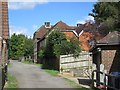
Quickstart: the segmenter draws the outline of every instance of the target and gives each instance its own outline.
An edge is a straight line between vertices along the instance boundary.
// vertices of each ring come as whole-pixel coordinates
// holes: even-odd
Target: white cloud
[[[26,9],[32,9],[36,7],[37,5],[42,4],[48,2],[45,0],[42,2],[9,2],[8,7],[9,9],[13,10]],[[27,0],[23,0],[25,1]]]
[[[14,33],[19,34],[23,34],[27,35],[28,29],[23,27],[15,26],[10,26],[10,36]]]
[[[94,17],[90,16],[88,16],[84,17],[82,20],[78,20],[77,23],[79,23],[83,24],[87,21],[91,20],[94,21]]]

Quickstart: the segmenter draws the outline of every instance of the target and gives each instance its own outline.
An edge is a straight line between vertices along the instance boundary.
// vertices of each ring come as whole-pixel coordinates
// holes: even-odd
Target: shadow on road
[[[90,86],[92,84],[92,80],[90,79],[78,79],[79,84],[86,85]]]

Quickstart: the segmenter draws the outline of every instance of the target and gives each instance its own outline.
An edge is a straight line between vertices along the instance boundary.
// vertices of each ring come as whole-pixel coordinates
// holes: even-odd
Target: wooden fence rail
[[[80,56],[76,58],[75,58],[71,55],[61,55],[60,58],[60,73],[68,72],[73,71],[71,72],[79,73],[79,76],[81,73],[81,76],[87,75],[87,74],[91,74],[90,73],[92,70],[91,71],[92,67],[92,56],[91,58],[90,53],[86,52],[82,53],[84,52],[80,53]],[[88,77],[89,76],[91,75],[88,75]]]

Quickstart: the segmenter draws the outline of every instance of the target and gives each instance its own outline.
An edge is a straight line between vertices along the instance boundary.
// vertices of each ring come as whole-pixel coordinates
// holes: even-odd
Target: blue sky
[[[75,26],[78,22],[82,23],[86,20],[92,19],[93,20],[94,18],[88,16],[88,15],[91,11],[93,8],[93,4],[95,4],[95,2],[51,2],[37,3],[31,2],[17,3],[13,2],[15,3],[9,3],[9,20],[10,34],[15,33],[20,34],[18,33],[22,33],[25,34],[29,36],[33,36],[33,34],[40,26],[44,24],[44,22],[48,21],[53,25],[59,21],[61,20],[62,21],[69,25],[71,25]]]

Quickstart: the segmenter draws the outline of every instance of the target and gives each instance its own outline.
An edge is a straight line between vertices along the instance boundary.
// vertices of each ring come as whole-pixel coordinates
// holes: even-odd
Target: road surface
[[[47,73],[39,67],[34,65],[29,64],[25,64],[17,61],[11,61],[10,63],[12,64],[10,68],[8,68],[8,72],[9,72],[16,77],[16,80],[17,78],[19,88],[74,88],[67,83],[69,82],[66,82],[63,78],[56,76],[52,76]]]

